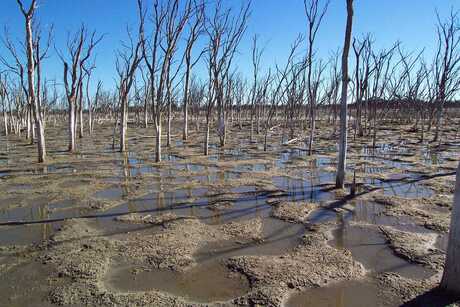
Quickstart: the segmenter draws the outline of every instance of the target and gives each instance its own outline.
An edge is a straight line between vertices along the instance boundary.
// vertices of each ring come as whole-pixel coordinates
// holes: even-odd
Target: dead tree
[[[242,115],[243,109],[245,105],[248,85],[247,80],[242,78],[239,78],[236,83],[235,86],[236,111],[236,118],[237,124],[239,129],[242,130],[243,126],[242,125]]]
[[[337,51],[331,58],[329,68],[330,69],[329,73],[327,94],[327,103],[329,110],[329,123],[333,123],[332,137],[336,134],[337,125],[336,124],[338,112],[337,111],[337,101],[338,93],[340,85],[340,74],[338,66],[339,58],[339,54]]]
[[[7,99],[8,93],[7,84],[7,80],[6,75],[4,78],[0,73],[0,100],[2,107],[3,118],[4,126],[4,134],[7,138],[9,134],[9,121],[7,107],[7,103],[8,97]]]
[[[425,98],[419,109],[420,115],[421,126],[420,137],[420,143],[423,143],[425,140],[425,123],[427,120],[427,114],[428,116],[428,128],[431,123],[431,117],[429,116],[431,107],[436,99],[436,90],[434,86],[435,82],[433,76],[433,71],[427,67],[426,63],[421,63],[421,69],[423,72],[423,76],[425,92]]]
[[[199,37],[203,32],[204,21],[205,7],[204,1],[199,4],[195,5],[193,17],[193,22],[189,24],[189,31],[186,43],[184,58],[185,58],[185,78],[184,82],[183,115],[183,140],[187,140],[188,136],[188,118],[189,96],[190,80],[191,76],[191,72],[193,68],[198,62],[203,52],[192,62],[192,51],[195,44]]]
[[[307,89],[307,96],[309,108],[310,130],[308,145],[308,154],[311,155],[313,147],[316,125],[316,98],[315,92],[317,92],[317,87],[312,78],[313,73],[314,47],[315,40],[320,26],[325,15],[330,2],[331,1],[327,0],[323,7],[320,7],[320,0],[304,0],[304,7],[307,19],[308,31],[307,38],[308,36],[307,66],[307,77],[306,81]]]
[[[143,58],[149,72],[150,88],[152,100],[152,115],[154,120],[156,140],[155,149],[155,161],[160,163],[161,157],[162,114],[167,103],[167,79],[171,69],[173,58],[177,51],[177,44],[191,13],[191,2],[187,1],[182,11],[178,0],[168,0],[165,6],[161,5],[158,0],[155,0],[153,7],[153,35],[149,42],[144,36],[144,31],[141,35]],[[161,49],[162,53],[158,53]]]
[[[94,98],[94,103],[91,102],[90,89],[89,91],[92,72],[95,67],[93,64],[90,68],[83,67],[86,77],[86,84],[85,88],[87,105],[88,111],[88,127],[89,135],[92,135],[94,127],[93,116],[95,110],[96,110],[102,86],[102,82],[98,80],[96,91]]]
[[[205,82],[201,83],[197,80],[197,78],[192,77],[190,87],[190,106],[192,113],[194,116],[195,130],[199,131],[200,125],[200,121],[201,109],[203,109],[203,103],[205,99],[206,90],[206,86]]]
[[[139,66],[140,72],[140,74],[143,81],[142,92],[143,90],[142,97],[144,104],[143,108],[144,114],[144,127],[148,129],[149,115],[149,110],[148,112],[149,105],[149,101],[151,98],[151,91],[150,82],[148,74],[144,70],[142,65]]]
[[[460,294],[460,220],[460,163],[457,170],[454,198],[454,202],[452,207],[451,220],[447,253],[443,276],[441,282],[440,287],[459,296]]]
[[[303,41],[303,37],[299,35],[291,46],[287,61],[284,67],[280,67],[276,66],[276,75],[273,77],[270,76],[270,71],[264,82],[264,88],[269,88],[273,83],[274,85],[268,98],[270,102],[269,109],[265,120],[264,151],[267,151],[268,143],[267,145],[268,134],[277,127],[274,126],[273,119],[279,106],[283,100],[301,101],[301,99],[291,98],[290,97],[293,93],[292,89],[299,77],[305,74],[306,62],[303,59],[299,64],[295,59],[296,52]],[[302,85],[301,88],[305,88]]]
[[[458,13],[451,12],[449,17],[445,22],[441,21],[439,15],[437,15],[438,24],[437,25],[437,31],[438,45],[433,65],[434,69],[437,90],[436,97],[436,126],[435,135],[433,141],[440,141],[441,137],[441,131],[444,109],[445,102],[453,97],[457,93],[460,88],[460,22],[458,17]]]
[[[19,95],[19,92],[16,92],[16,103],[18,107],[19,127],[18,127],[20,132],[21,126],[25,124],[27,133],[26,134],[26,139],[30,140],[30,144],[34,144],[35,135],[35,131],[34,126],[32,122],[32,106],[31,102],[29,98],[28,89],[25,73],[25,65],[23,64],[19,54],[16,49],[15,45],[10,39],[8,31],[5,29],[4,41],[3,42],[6,48],[14,59],[14,65],[7,59],[0,55],[1,60],[3,65],[10,71],[17,75],[19,83],[19,87],[24,95]],[[23,104],[24,100],[25,97],[26,104]]]
[[[388,91],[390,79],[397,67],[393,62],[394,53],[399,44],[400,43],[395,43],[390,49],[386,50],[385,49],[378,52],[373,52],[371,44],[369,47],[371,54],[370,64],[372,73],[369,77],[369,80],[367,88],[367,100],[370,125],[368,130],[372,130],[372,147],[375,148],[379,126],[379,123],[384,115],[385,105],[389,98],[389,95],[385,96]]]
[[[370,47],[371,45],[371,40],[370,35],[367,35],[361,40],[354,39],[352,45],[355,57],[354,81],[355,89],[355,106],[356,110],[355,119],[355,129],[354,136],[363,136],[364,132],[363,129],[362,118],[363,102],[368,91],[369,78],[372,73],[370,65],[370,61],[371,51]]]
[[[27,59],[27,75],[28,83],[27,94],[29,103],[31,107],[37,133],[38,163],[45,162],[46,158],[46,149],[44,125],[42,115],[40,100],[36,93],[36,83],[35,79],[36,67],[40,67],[40,56],[34,53],[34,39],[38,38],[35,37],[32,29],[32,23],[35,11],[36,11],[36,0],[32,0],[30,6],[27,11],[22,4],[21,0],[17,0],[17,2],[25,20],[26,40],[25,44]],[[37,50],[39,50],[39,46],[38,44]]]
[[[233,18],[231,9],[227,9],[222,12],[222,3],[220,0],[216,4],[213,14],[207,21],[206,31],[209,39],[208,48],[208,73],[209,79],[208,96],[206,118],[206,132],[204,148],[204,154],[208,155],[209,134],[210,124],[210,118],[214,105],[217,105],[218,110],[218,126],[217,128],[221,146],[225,146],[226,136],[226,115],[224,91],[224,81],[228,79],[230,69],[238,46],[246,29],[249,16],[250,1],[247,5],[242,6],[237,16]]]
[[[83,104],[84,104],[83,99],[84,96],[83,91],[83,78],[84,80],[86,74],[82,73],[78,82],[77,91],[77,102],[78,100],[77,109],[77,118],[76,122],[77,124],[76,131],[78,127],[78,136],[80,139],[83,138],[84,128],[83,113],[84,109]],[[80,69],[83,71],[83,68]]]
[[[71,63],[70,67],[64,56],[59,51],[58,54],[63,63],[64,69],[64,84],[68,105],[68,135],[69,141],[68,150],[73,153],[76,149],[76,114],[78,93],[83,74],[83,68],[86,62],[90,59],[92,51],[98,43],[102,40],[103,36],[96,37],[96,32],[93,32],[89,38],[89,40],[87,31],[84,25],[82,25],[79,31],[71,38],[69,37],[67,41],[67,50],[69,54]]]
[[[347,145],[347,98],[349,77],[348,74],[348,57],[349,53],[352,29],[353,9],[353,0],[346,0],[347,6],[347,17],[345,35],[342,57],[342,82],[341,97],[340,120],[340,126],[339,147],[337,171],[336,182],[336,188],[344,188],[345,176]]]
[[[130,30],[128,29],[129,44],[123,44],[123,50],[119,50],[116,65],[116,69],[119,76],[120,83],[119,85],[120,117],[120,152],[126,151],[126,135],[128,123],[128,116],[129,112],[128,105],[129,94],[134,81],[137,68],[142,60],[142,37],[145,13],[142,8],[142,1],[138,0],[139,16],[140,16],[139,27],[139,34],[136,40],[132,37]]]
[[[259,85],[259,81],[258,79],[260,70],[260,66],[261,58],[263,54],[263,48],[258,48],[258,35],[254,35],[252,42],[253,42],[252,47],[252,55],[253,77],[253,85],[251,91],[252,95],[251,96],[251,117],[250,122],[251,126],[250,135],[250,140],[253,141],[254,123],[254,116],[258,107],[259,103],[257,100],[257,89]],[[259,124],[257,124],[257,134],[259,131]]]
[[[176,101],[175,95],[177,87],[180,85],[180,81],[174,85],[173,86],[174,81],[177,77],[178,76],[182,66],[183,62],[182,62],[177,65],[175,72],[171,75],[171,71],[168,72],[166,79],[166,91],[167,113],[167,147],[171,147],[171,135],[172,117],[173,113],[172,110],[173,102]]]
[[[161,159],[161,119],[162,105],[156,105],[156,80],[158,55],[159,43],[161,39],[161,32],[167,12],[163,7],[160,7],[159,1],[155,0],[153,6],[152,18],[153,20],[153,34],[150,40],[146,39],[144,32],[139,35],[141,35],[143,58],[144,61],[148,70],[149,75],[147,79],[149,82],[149,91],[151,99],[152,115],[154,120],[156,137],[156,145],[155,143],[156,156],[155,160],[160,163]]]
[[[413,118],[414,113],[415,115],[415,121],[413,130],[416,131],[420,122],[423,130],[423,104],[421,104],[422,99],[425,95],[424,91],[427,87],[424,87],[425,71],[424,64],[420,61],[424,50],[414,55],[413,52],[408,53],[404,52],[400,46],[398,46],[398,50],[402,65],[402,70],[400,70],[400,77],[403,81],[404,85],[400,94],[399,92],[396,98],[401,101],[400,110],[399,114]]]

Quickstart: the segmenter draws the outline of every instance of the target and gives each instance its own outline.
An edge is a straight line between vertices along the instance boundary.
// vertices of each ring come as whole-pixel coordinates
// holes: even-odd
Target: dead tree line
[[[252,75],[248,79],[239,72],[234,64],[249,21],[250,2],[245,2],[238,11],[221,1],[210,3],[198,0],[180,1],[138,0],[138,27],[135,32],[129,29],[128,38],[118,50],[115,68],[118,74],[117,91],[104,90],[100,81],[93,85],[96,65],[95,50],[103,37],[87,30],[85,25],[68,38],[65,48],[54,47],[65,68],[62,80],[43,80],[42,60],[49,57],[48,47],[51,39],[42,44],[39,24],[30,22],[30,32],[27,27],[27,20],[32,21],[37,1],[29,10],[21,9],[26,21],[26,41],[18,48],[6,32],[2,39],[12,61],[3,54],[0,61],[7,69],[2,72],[0,80],[0,101],[3,135],[24,133],[30,141],[44,144],[44,131],[48,121],[67,120],[69,152],[77,151],[77,136],[82,139],[86,131],[92,136],[95,122],[113,121],[115,131],[119,131],[112,141],[119,139],[119,151],[127,151],[128,122],[132,121],[148,129],[153,122],[155,161],[161,161],[163,132],[168,148],[172,143],[172,121],[180,122],[182,139],[187,140],[191,130],[204,136],[203,153],[208,155],[210,139],[215,131],[219,146],[224,147],[230,131],[228,125],[236,125],[240,130],[249,125],[251,141],[263,140],[266,150],[270,133],[282,128],[283,142],[304,141],[309,154],[315,153],[316,126],[324,121],[331,124],[331,137],[339,137],[340,81],[339,51],[325,61],[317,53],[315,42],[320,32],[321,24],[326,20],[329,1],[305,0],[306,32],[295,43],[294,53],[290,54],[285,66],[262,66],[265,57],[259,36],[254,36],[251,49]],[[370,34],[351,36],[351,60],[347,108],[347,123],[353,129],[353,138],[372,137],[373,147],[377,146],[379,130],[383,125],[394,122],[411,125],[414,132],[419,133],[421,142],[432,141],[441,142],[443,129],[451,120],[444,108],[451,107],[460,87],[459,20],[457,13],[453,12],[444,20],[437,15],[437,49],[433,59],[426,58],[424,50],[406,51],[401,41],[382,50],[375,49],[375,38]],[[206,76],[198,79],[197,71],[206,70]],[[62,92],[55,86],[62,83]],[[25,58],[19,48],[24,48]]]

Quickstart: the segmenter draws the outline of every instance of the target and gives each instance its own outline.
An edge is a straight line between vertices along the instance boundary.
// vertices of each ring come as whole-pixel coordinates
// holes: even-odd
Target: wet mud
[[[445,255],[454,181],[454,173],[460,150],[454,143],[439,148],[417,141],[417,135],[407,132],[407,140],[401,140],[401,132],[390,127],[381,127],[382,141],[373,149],[368,138],[359,138],[350,142],[346,189],[335,190],[336,145],[327,128],[320,129],[314,154],[310,156],[302,142],[284,145],[282,128],[271,133],[268,151],[263,152],[263,136],[255,136],[254,142],[248,142],[248,132],[232,126],[226,147],[217,146],[218,140],[211,137],[210,156],[202,156],[203,133],[194,131],[189,141],[179,141],[165,149],[162,163],[153,163],[151,131],[141,128],[130,128],[127,153],[121,154],[111,148],[111,126],[101,125],[91,140],[88,136],[79,141],[77,155],[65,152],[66,141],[59,128],[49,128],[49,163],[42,165],[36,164],[33,150],[21,139],[0,137],[0,305],[11,306],[102,305],[219,306],[397,306],[413,300],[434,288],[439,280]],[[175,122],[174,129],[179,136],[180,124]]]

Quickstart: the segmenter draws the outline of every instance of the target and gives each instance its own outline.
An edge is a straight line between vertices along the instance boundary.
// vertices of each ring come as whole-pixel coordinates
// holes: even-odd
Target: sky
[[[67,35],[76,31],[83,22],[89,29],[105,36],[96,49],[96,69],[93,74],[94,79],[102,80],[105,88],[113,88],[115,84],[115,52],[126,38],[126,26],[137,28],[137,7],[136,0],[38,0],[39,7],[37,14],[43,29],[54,25],[54,44],[58,50],[65,50]],[[366,33],[371,33],[374,38],[376,48],[388,48],[396,41],[401,41],[405,50],[420,50],[425,48],[425,58],[432,57],[436,43],[435,28],[437,10],[441,17],[447,17],[451,9],[455,11],[460,10],[460,1],[456,0],[354,0],[353,37],[359,37]],[[252,0],[251,13],[248,28],[239,47],[239,52],[234,67],[244,75],[250,77],[252,73],[251,58],[251,41],[254,34],[258,34],[265,49],[262,60],[262,66],[267,67],[277,63],[282,64],[286,58],[291,44],[299,33],[306,33],[306,19],[303,7],[303,0]],[[318,57],[328,59],[332,52],[342,47],[346,17],[345,0],[331,0],[330,6],[319,31],[315,48]],[[16,41],[23,40],[24,30],[24,22],[15,0],[2,0],[0,6],[0,26],[8,28],[11,36]],[[62,83],[63,66],[55,51],[51,49],[50,56],[43,63],[44,77],[49,80],[53,79]],[[243,0],[222,0],[228,5],[239,8]],[[8,57],[8,53],[3,44],[0,44],[0,55]],[[153,2],[150,0],[144,0],[146,7]],[[26,6],[31,0],[23,0]],[[0,34],[3,37],[3,28]]]

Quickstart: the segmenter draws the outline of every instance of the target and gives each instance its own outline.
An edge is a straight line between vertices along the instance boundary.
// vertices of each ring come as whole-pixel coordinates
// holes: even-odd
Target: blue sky
[[[126,25],[136,27],[137,15],[135,0],[39,0],[38,14],[43,28],[52,23],[55,29],[55,44],[58,49],[64,49],[68,31],[73,32],[83,23],[105,36],[96,51],[97,57],[97,68],[93,75],[95,79],[101,79],[106,87],[114,86],[115,68],[115,51],[120,45],[120,41],[126,38]],[[377,47],[387,47],[399,39],[406,50],[417,50],[426,49],[425,56],[431,58],[435,44],[435,10],[437,9],[441,16],[447,16],[451,8],[460,11],[460,1],[456,0],[355,0],[355,10],[353,35],[358,37],[364,33],[372,33]],[[268,66],[282,62],[286,57],[291,43],[300,32],[306,33],[306,25],[303,7],[303,0],[253,0],[248,30],[239,48],[240,53],[236,62],[239,71],[248,76],[251,74],[250,49],[252,36],[257,33],[266,45],[262,66]],[[328,12],[318,35],[316,48],[318,56],[328,58],[331,52],[340,48],[343,43],[344,28],[346,15],[345,8],[345,0],[332,0]],[[8,27],[13,39],[22,39],[23,30],[23,18],[19,11],[15,0],[2,0],[0,12],[0,25]],[[53,49],[50,58],[43,63],[46,78],[62,82],[62,64]],[[227,4],[239,7],[241,0],[224,0]],[[8,53],[1,44],[0,52],[3,56]],[[23,0],[27,6],[31,0]],[[152,1],[145,0],[147,5]]]

